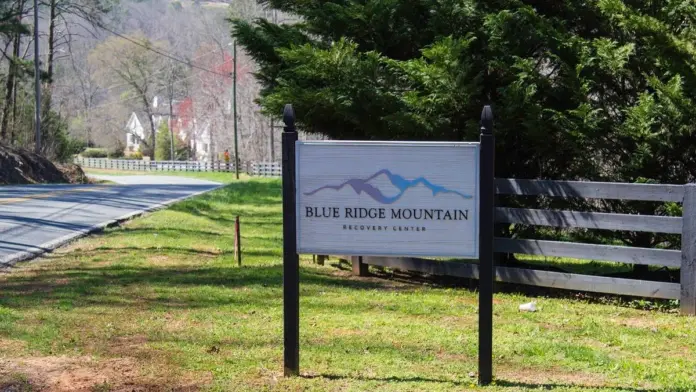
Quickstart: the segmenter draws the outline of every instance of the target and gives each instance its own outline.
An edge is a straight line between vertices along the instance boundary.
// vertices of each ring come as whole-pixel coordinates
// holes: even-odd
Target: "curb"
[[[180,201],[216,190],[225,186],[227,184],[221,184],[208,190],[196,192],[182,197],[155,204],[149,207],[131,212],[119,217],[92,226],[69,234],[54,240],[47,242],[33,248],[38,249],[19,252],[0,258],[0,272],[4,269],[9,268],[20,262],[30,260],[68,244],[78,239],[94,233],[119,224],[130,219],[158,210]]]

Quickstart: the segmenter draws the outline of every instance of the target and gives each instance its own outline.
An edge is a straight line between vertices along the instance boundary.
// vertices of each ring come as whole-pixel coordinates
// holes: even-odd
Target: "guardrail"
[[[582,291],[665,299],[679,299],[682,313],[696,315],[696,184],[682,185],[668,185],[501,179],[496,179],[496,194],[503,195],[565,197],[683,203],[683,217],[588,212],[507,208],[501,207],[496,208],[495,221],[499,223],[541,226],[681,234],[681,250],[675,250],[526,239],[495,238],[495,252],[606,261],[632,264],[651,265],[680,269],[680,283],[639,280],[508,267],[496,267],[496,280],[503,282]],[[364,275],[369,265],[440,275],[470,278],[478,278],[478,265],[474,263],[453,261],[441,261],[417,258],[375,257],[361,257],[357,255],[340,255],[352,261],[354,274]]]
[[[235,163],[231,162],[227,163],[223,161],[204,162],[202,161],[154,161],[100,158],[87,158],[77,157],[73,162],[84,168],[90,168],[108,170],[141,171],[176,171],[199,172],[235,172]],[[240,171],[252,176],[273,177],[280,177],[282,173],[282,167],[280,163],[276,162],[240,162]]]

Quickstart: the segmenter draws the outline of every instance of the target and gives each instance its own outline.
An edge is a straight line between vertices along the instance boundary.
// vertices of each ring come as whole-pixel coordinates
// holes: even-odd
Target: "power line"
[[[108,32],[138,46],[175,61],[186,65],[195,69],[225,77],[231,78],[231,75],[228,75],[196,65],[189,61],[176,57],[175,55],[159,49],[156,49],[151,46],[133,39],[111,29],[96,20],[89,20],[80,15],[79,16],[83,19]],[[62,10],[67,12],[65,9]]]
[[[91,107],[90,110],[97,109],[105,106],[127,102],[138,99],[142,99],[142,96],[134,96],[134,97],[116,100],[105,102],[99,104]],[[186,77],[175,80],[171,83],[178,83],[196,77],[196,75],[191,75]],[[154,91],[153,94],[156,95],[166,89],[169,86],[164,86]]]
[[[189,67],[213,74],[225,77],[230,77],[232,76],[221,73],[202,67],[196,65],[188,61],[180,59],[163,51],[158,50],[149,45],[139,42],[124,35],[109,29],[97,23],[97,26],[111,33],[136,45],[170,59],[189,66]]]
[[[126,82],[122,82],[124,83],[118,83],[102,89],[102,90],[107,91],[107,92],[119,87],[127,86],[130,83]],[[192,60],[198,59],[208,55],[217,51],[217,49],[210,51],[194,57]],[[151,74],[151,76],[159,75],[160,74],[166,71],[164,68]],[[79,68],[75,68],[79,71],[87,76],[90,76],[87,72]],[[175,80],[174,82],[180,81],[186,79]]]

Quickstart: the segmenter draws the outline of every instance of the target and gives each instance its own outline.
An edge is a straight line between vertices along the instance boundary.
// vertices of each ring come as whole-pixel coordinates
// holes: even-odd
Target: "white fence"
[[[87,158],[77,157],[74,162],[84,168],[89,168],[109,170],[140,171],[175,171],[198,172],[235,172],[235,162],[228,163],[221,161],[210,162],[190,161],[155,161],[97,158]],[[272,177],[278,177],[282,175],[281,164],[277,162],[240,162],[240,172],[253,176]]]

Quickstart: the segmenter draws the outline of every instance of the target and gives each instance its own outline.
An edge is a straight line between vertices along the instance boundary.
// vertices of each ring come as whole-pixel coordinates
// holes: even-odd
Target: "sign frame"
[[[480,139],[478,153],[478,219],[479,281],[478,380],[480,385],[487,385],[492,382],[493,374],[492,364],[493,314],[493,297],[495,273],[494,251],[495,187],[494,169],[495,165],[495,138],[493,132],[493,114],[490,105],[485,105],[482,111],[480,125]],[[298,136],[295,126],[295,114],[291,104],[286,104],[283,111],[284,131],[282,135],[282,188],[283,220],[283,292],[284,376],[299,376],[299,256],[297,250],[297,236],[296,169],[297,159],[296,148]]]
[[[359,256],[394,257],[448,257],[470,259],[478,259],[480,246],[479,231],[480,222],[479,213],[480,187],[480,142],[401,141],[339,141],[313,140],[305,141],[297,140],[295,144],[295,173],[296,177],[295,186],[296,245],[298,254],[325,254],[328,250],[308,247],[301,247],[301,200],[302,196],[299,182],[301,151],[304,146],[318,146],[335,147],[356,146],[369,148],[374,147],[415,147],[419,148],[438,147],[445,147],[474,149],[474,174],[473,179],[475,191],[473,193],[474,204],[473,219],[473,237],[472,252],[456,254],[452,253],[427,251],[423,252],[391,252],[387,251],[381,252],[360,252]],[[341,249],[333,249],[329,252],[336,254],[352,255],[356,250]]]

